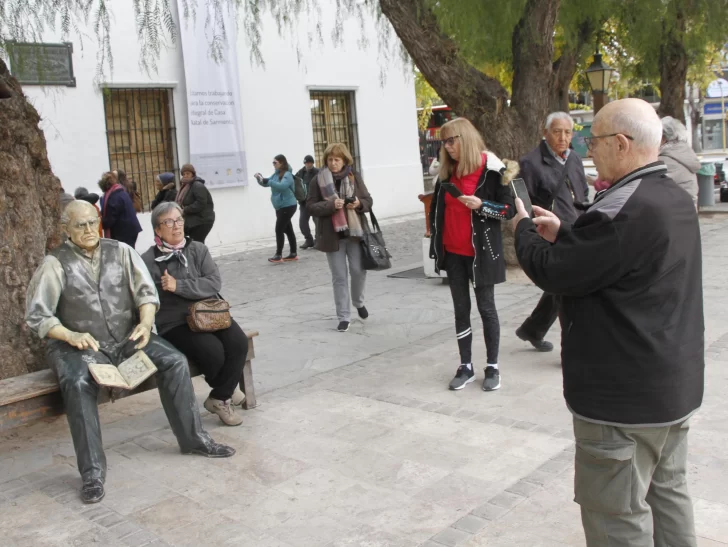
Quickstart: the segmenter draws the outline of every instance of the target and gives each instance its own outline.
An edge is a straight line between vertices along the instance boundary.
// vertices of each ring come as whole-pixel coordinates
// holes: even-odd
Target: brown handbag
[[[191,304],[188,309],[187,323],[190,329],[194,332],[213,332],[229,328],[231,324],[230,306],[228,302],[221,298],[210,298]]]

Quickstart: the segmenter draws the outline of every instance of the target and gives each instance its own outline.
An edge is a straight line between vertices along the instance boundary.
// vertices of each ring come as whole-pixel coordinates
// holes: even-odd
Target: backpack
[[[307,197],[307,190],[304,184],[303,180],[300,176],[294,175],[294,182],[292,190],[297,201],[300,202],[305,201]]]

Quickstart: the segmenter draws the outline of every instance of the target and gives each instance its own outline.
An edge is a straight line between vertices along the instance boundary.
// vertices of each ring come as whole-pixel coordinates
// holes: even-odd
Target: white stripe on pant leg
[[[472,328],[468,328],[468,329],[456,335],[457,339],[461,339],[464,338],[469,335],[472,334]]]

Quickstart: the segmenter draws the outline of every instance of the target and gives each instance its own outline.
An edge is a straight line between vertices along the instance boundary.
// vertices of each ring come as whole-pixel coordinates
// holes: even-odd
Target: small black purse
[[[381,230],[374,213],[370,211],[372,223],[372,229],[370,229],[365,213],[362,215],[363,219],[363,229],[364,233],[361,239],[360,244],[362,252],[362,268],[365,270],[379,271],[391,268],[391,260],[392,256],[388,250]]]

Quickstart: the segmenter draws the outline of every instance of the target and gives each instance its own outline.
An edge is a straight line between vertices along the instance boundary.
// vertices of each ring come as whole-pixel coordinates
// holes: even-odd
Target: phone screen
[[[441,183],[441,187],[447,192],[456,198],[460,197],[464,195],[454,184],[450,183]]]
[[[526,210],[531,217],[533,214],[532,204],[529,196],[527,188],[523,179],[522,178],[512,179],[511,184],[515,197],[520,198],[523,202]]]

